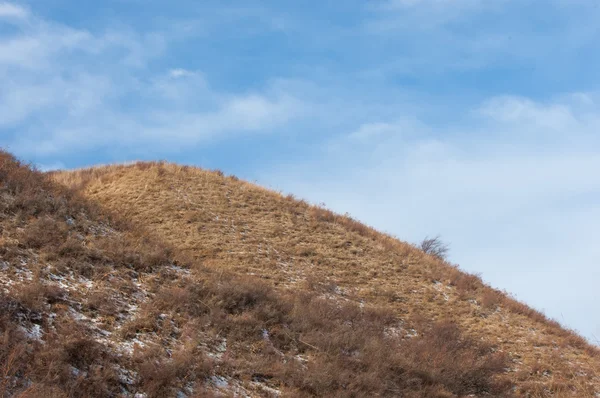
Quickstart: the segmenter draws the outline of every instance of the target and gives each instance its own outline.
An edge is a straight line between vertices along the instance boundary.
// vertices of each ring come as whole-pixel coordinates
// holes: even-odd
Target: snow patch
[[[190,275],[190,270],[176,265],[171,265],[169,268],[173,271],[179,274]]]
[[[249,384],[255,388],[261,390],[266,393],[267,393],[271,396],[275,396],[277,397],[281,396],[282,392],[274,388],[268,386],[262,383],[256,382],[250,382]]]
[[[137,372],[119,367],[117,370],[119,379],[123,384],[128,385],[134,385],[136,380],[138,376]]]
[[[215,352],[211,352],[207,353],[208,356],[212,358],[218,359],[220,360],[227,349],[227,340],[228,339],[224,338],[215,346]]]
[[[43,333],[40,325],[36,324],[33,324],[31,328],[26,331],[26,334],[29,338],[40,341]]]
[[[136,346],[136,345],[141,348],[145,347],[147,345],[146,344],[137,338],[135,338],[130,341],[124,342],[120,344],[119,344],[118,348],[122,351],[123,351],[129,355],[132,355]]]
[[[414,329],[409,329],[406,334],[406,337],[410,338],[418,336],[418,332]]]
[[[229,386],[229,380],[226,378],[222,376],[211,376],[210,380],[213,385],[218,388],[223,389],[227,389]]]

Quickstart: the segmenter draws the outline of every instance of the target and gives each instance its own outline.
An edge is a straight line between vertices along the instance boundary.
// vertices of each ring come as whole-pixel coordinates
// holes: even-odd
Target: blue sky
[[[320,203],[414,243],[427,235],[441,234],[451,245],[450,259],[498,288],[504,289],[596,342],[600,339],[600,244],[600,63],[600,3],[596,0],[403,0],[293,2],[289,1],[176,1],[109,0],[105,1],[43,0],[0,2],[0,145],[45,170],[142,159],[160,159],[215,168]]]

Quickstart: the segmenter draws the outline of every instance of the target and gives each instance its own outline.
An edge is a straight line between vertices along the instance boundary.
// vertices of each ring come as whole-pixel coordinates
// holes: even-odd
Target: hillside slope
[[[504,355],[506,362],[493,378],[495,385],[468,391],[442,385],[436,394],[476,394],[495,393],[507,397],[510,391],[521,396],[564,396],[593,397],[600,393],[600,357],[597,350],[589,345],[580,337],[504,294],[483,285],[478,278],[461,272],[451,265],[423,253],[410,245],[379,233],[349,218],[264,189],[221,173],[164,163],[139,163],[131,166],[112,166],[52,174],[55,180],[80,192],[110,210],[126,216],[135,225],[150,231],[175,249],[182,260],[219,274],[229,273],[263,281],[282,297],[299,297],[305,294],[334,303],[386,315],[384,335],[400,344],[438,336],[461,332],[464,337],[457,337],[456,349],[469,339],[479,354],[484,355],[487,346],[497,355],[483,361],[492,367]],[[429,343],[430,353],[412,347],[401,354],[430,371],[438,366],[477,367],[476,359],[448,353],[448,346]],[[271,371],[268,378],[275,387],[294,385],[295,391],[319,395],[345,395],[348,391],[343,382],[328,383],[322,373],[311,373],[321,384],[317,387],[278,381]],[[340,343],[349,337],[329,334],[319,337],[305,329],[295,340],[298,349],[311,351],[310,357],[329,350],[332,338]],[[407,364],[397,365],[385,355],[394,356],[393,344],[386,342],[378,360],[394,373],[405,373]],[[363,385],[357,392],[397,396],[401,391],[395,381],[394,388],[378,390]],[[356,348],[342,350],[350,358],[362,358],[363,353]],[[509,380],[513,387],[502,390],[503,379]],[[448,355],[455,357],[444,365]],[[417,385],[428,385],[421,379]],[[443,328],[454,328],[452,333]]]
[[[507,356],[481,341],[473,340],[450,322],[418,321],[419,333],[409,330],[411,338],[405,337],[406,327],[389,307],[347,300],[331,288],[327,294],[309,288],[290,291],[262,282],[258,276],[240,275],[193,258],[160,241],[160,234],[120,217],[71,190],[53,183],[48,176],[30,169],[5,152],[0,153],[0,261],[0,397],[95,397],[318,396],[369,396],[446,397],[471,395],[510,396],[514,387],[506,377]],[[163,170],[140,165],[140,171],[165,175]]]
[[[141,235],[131,232],[126,226],[76,194],[56,185],[39,172],[34,172],[5,152],[0,152],[0,232],[0,396],[49,397],[78,396],[115,396],[143,388],[145,383],[134,377],[148,360],[141,351],[133,358],[133,342],[123,339],[121,327],[135,317],[140,304],[146,301],[154,286],[169,278],[175,278],[179,270],[169,258],[169,250],[163,245],[152,243]]]
[[[366,306],[308,291],[285,294],[251,276],[236,276],[221,269],[209,268],[169,247],[145,228],[115,216],[74,192],[52,182],[47,176],[32,170],[4,152],[0,153],[1,238],[0,243],[0,396],[49,397],[280,396],[368,396],[447,397],[477,394],[509,396],[513,386],[503,376],[507,358],[485,344],[470,339],[451,323],[421,322],[422,333],[409,339],[402,338],[396,315],[384,307]]]

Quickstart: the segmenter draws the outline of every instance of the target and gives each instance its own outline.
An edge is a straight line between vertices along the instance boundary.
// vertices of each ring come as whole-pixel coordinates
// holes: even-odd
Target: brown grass
[[[216,272],[195,262],[181,264],[195,272],[172,271],[172,267],[187,258],[183,255],[173,258],[173,251],[140,229],[129,231],[127,223],[108,215],[73,192],[52,184],[44,175],[31,171],[4,153],[0,173],[3,179],[2,204],[5,210],[2,221],[3,257],[2,280],[10,282],[8,292],[0,294],[0,354],[0,396],[105,397],[140,391],[152,396],[171,396],[192,382],[197,392],[211,393],[210,375],[226,376],[247,383],[267,384],[293,395],[345,396],[366,393],[385,395],[429,396],[431,391],[453,395],[482,392],[506,392],[508,384],[496,380],[504,370],[471,361],[458,383],[440,375],[449,372],[449,362],[411,372],[415,363],[403,361],[409,352],[415,351],[414,358],[427,352],[411,341],[405,343],[401,335],[387,336],[384,329],[398,321],[388,309],[362,308],[353,302],[342,303],[321,297],[317,292],[293,294],[275,291],[270,284],[253,277],[239,277],[222,270]],[[465,343],[459,350],[465,358],[470,353],[484,359],[493,354],[488,348],[472,351],[478,344],[457,333],[441,345],[456,354],[456,338]],[[206,342],[218,337],[227,339],[229,347],[223,358],[211,360]],[[126,299],[142,294],[146,298],[141,309],[132,316],[124,315]],[[115,348],[133,338],[146,340],[125,356]],[[395,346],[398,351],[397,359],[382,367],[381,356],[386,348]],[[125,369],[132,380],[124,385],[121,373]],[[311,359],[305,365],[296,359],[299,354]],[[303,256],[312,256],[317,250],[309,247]],[[436,335],[435,323],[428,336]],[[97,332],[98,324],[104,329],[104,335]]]
[[[346,215],[337,215],[329,210],[296,200],[291,194],[286,197],[245,182],[231,179],[210,171],[164,163],[140,163],[129,166],[112,166],[54,174],[54,179],[81,192],[113,210],[127,214],[134,223],[152,228],[158,235],[188,256],[219,272],[226,271],[259,276],[272,286],[283,289],[316,291],[335,298],[387,307],[405,323],[419,316],[428,320],[449,320],[465,333],[508,354],[514,369],[527,369],[539,361],[557,364],[551,379],[533,373],[526,383],[517,386],[517,393],[526,395],[542,386],[549,391],[564,388],[573,392],[573,374],[588,375],[579,377],[579,382],[597,387],[600,362],[597,349],[589,345],[578,335],[507,295],[485,285],[478,276],[466,274],[453,265],[365,225]],[[555,361],[557,346],[562,361]]]
[[[177,337],[183,339],[217,334],[232,346],[231,356],[220,367],[233,369],[241,380],[263,380],[294,395],[315,396],[379,395],[384,396],[461,396],[471,394],[485,394],[491,396],[509,396],[512,385],[502,376],[507,365],[507,356],[493,352],[491,348],[465,337],[453,323],[433,323],[419,336],[406,340],[400,332],[392,336],[385,331],[397,324],[396,316],[383,308],[363,308],[352,302],[340,304],[315,294],[303,293],[296,296],[278,294],[267,285],[253,278],[227,275],[213,275],[204,281],[188,282],[185,287],[165,286],[143,310],[143,315],[126,328],[128,334],[157,333],[167,339],[191,323],[192,337],[181,334]],[[154,383],[150,389],[158,396],[169,393],[169,382],[190,370],[189,354],[166,365],[159,360],[145,361],[142,372],[149,375],[143,380]],[[205,375],[207,369],[201,365],[207,360],[196,357]],[[297,359],[299,355],[311,358],[305,364]],[[168,319],[177,326],[164,328]]]
[[[268,396],[268,388],[276,388],[286,396],[403,396],[410,397],[499,396],[543,394],[593,396],[598,366],[596,352],[573,334],[482,283],[480,279],[347,217],[284,197],[218,173],[160,163],[97,169],[51,176],[72,188],[63,189],[4,154],[0,168],[3,185],[2,259],[10,264],[0,271],[1,280],[16,281],[0,299],[0,332],[4,343],[0,348],[1,396],[112,396],[121,391],[144,392],[151,396],[171,396],[189,387],[202,397],[218,393],[213,377],[228,379],[230,395],[237,387],[255,396]],[[43,344],[23,332],[40,325]],[[551,378],[535,369],[540,362],[552,372]],[[124,385],[123,370],[132,380]],[[58,278],[68,283],[66,288],[59,287]],[[110,333],[107,337],[98,333],[98,327]],[[119,351],[128,344],[134,351]]]

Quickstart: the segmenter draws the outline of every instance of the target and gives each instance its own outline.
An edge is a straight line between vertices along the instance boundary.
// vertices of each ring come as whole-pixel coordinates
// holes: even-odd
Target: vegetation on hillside
[[[563,395],[594,396],[598,360],[594,350],[573,333],[564,330],[525,307],[482,285],[480,281],[406,244],[380,234],[351,219],[211,173],[169,165],[147,164],[51,176],[72,187],[62,186],[3,152],[0,156],[1,243],[0,248],[0,396],[43,397],[176,396],[368,396],[445,397],[460,396]],[[542,337],[507,344],[479,333],[459,316],[493,322],[500,340],[510,335],[515,319],[535,326],[545,341],[556,341],[554,362],[546,361],[547,346],[540,346],[538,362],[530,366],[527,346],[541,343]],[[206,194],[213,202],[197,194],[197,177],[213,184]],[[170,190],[185,200],[143,196],[149,192],[165,195]],[[569,378],[563,362],[578,357]],[[507,325],[497,324],[496,313],[504,314]],[[520,358],[505,348],[522,348]],[[471,309],[469,300],[479,301],[477,313]],[[361,260],[373,268],[365,276]],[[295,236],[311,230],[313,238]],[[518,360],[528,365],[517,371]],[[392,280],[382,284],[381,276]]]
[[[597,350],[578,335],[504,293],[484,285],[477,276],[467,274],[438,256],[425,254],[421,249],[379,232],[349,217],[273,192],[222,173],[160,162],[144,162],[126,166],[110,166],[53,174],[54,180],[75,189],[109,209],[125,214],[135,223],[149,228],[177,250],[212,270],[259,277],[282,294],[305,292],[334,300],[387,309],[399,320],[399,329],[405,338],[428,328],[418,326],[419,322],[451,322],[465,335],[508,355],[507,377],[514,383],[516,395],[533,396],[559,395],[592,396],[600,383],[598,379],[599,358]]]
[[[363,394],[425,396],[478,393],[502,394],[509,385],[493,376],[503,372],[506,359],[486,346],[466,339],[453,324],[430,324],[430,331],[407,341],[388,331],[397,321],[392,313],[376,308],[361,308],[353,303],[337,303],[314,294],[282,295],[257,279],[212,272],[191,261],[180,268],[168,248],[139,233],[130,233],[127,223],[103,214],[101,210],[72,192],[53,183],[5,153],[1,153],[0,176],[2,183],[2,272],[3,290],[0,294],[0,368],[2,396],[117,396],[142,392],[152,396],[173,396],[177,390],[204,396],[214,379],[235,380],[240,388],[256,386],[258,395],[272,388],[295,395],[359,395]],[[211,355],[214,341],[227,342],[224,352]],[[464,366],[456,366],[452,358],[462,358]]]

